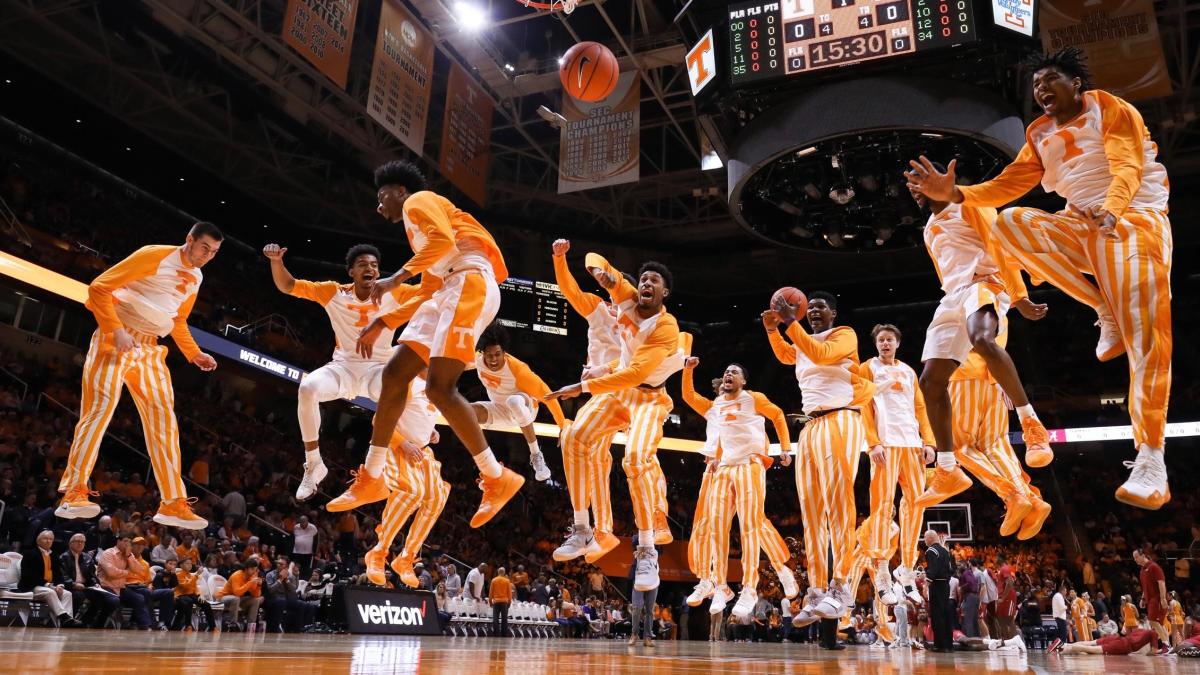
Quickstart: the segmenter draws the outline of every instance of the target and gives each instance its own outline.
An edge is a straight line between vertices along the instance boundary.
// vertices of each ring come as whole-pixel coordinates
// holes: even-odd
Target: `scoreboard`
[[[790,75],[974,42],[978,39],[971,0],[783,0],[767,2],[760,1],[732,4],[727,8],[731,81],[734,86]]]
[[[510,277],[500,284],[501,302],[499,314],[499,323],[505,327],[528,329],[538,332],[566,336],[567,332],[567,321],[568,307],[567,302],[556,284]]]

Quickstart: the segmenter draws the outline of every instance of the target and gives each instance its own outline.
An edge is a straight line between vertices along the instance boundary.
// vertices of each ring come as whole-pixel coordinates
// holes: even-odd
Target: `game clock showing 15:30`
[[[773,78],[971,42],[977,39],[970,0],[781,0],[777,2],[744,2],[728,6],[731,83],[736,86]]]

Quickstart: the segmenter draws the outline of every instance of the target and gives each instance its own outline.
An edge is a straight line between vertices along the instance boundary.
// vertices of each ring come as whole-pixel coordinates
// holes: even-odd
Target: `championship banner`
[[[433,69],[435,46],[432,37],[397,0],[383,0],[368,96],[368,114],[418,155],[422,155],[432,88],[430,77]]]
[[[640,123],[640,81],[636,72],[630,71],[621,74],[615,89],[605,100],[592,103],[577,100],[564,95],[562,115],[567,121],[561,131],[558,190],[560,194],[599,187],[638,181],[640,166],[639,133]]]
[[[1141,100],[1169,95],[1172,89],[1164,58],[1152,0],[1043,0],[1038,19],[1043,46],[1047,50],[1056,51],[1069,46],[1080,47],[1084,52],[1096,86],[1128,100]]]
[[[283,24],[283,40],[302,55],[328,78],[345,89],[357,10],[358,0],[289,0]]]
[[[448,85],[439,164],[441,173],[479,205],[484,205],[486,200],[486,189],[490,160],[490,140],[492,124],[493,106],[491,98],[475,84],[461,67],[454,63],[451,69]]]

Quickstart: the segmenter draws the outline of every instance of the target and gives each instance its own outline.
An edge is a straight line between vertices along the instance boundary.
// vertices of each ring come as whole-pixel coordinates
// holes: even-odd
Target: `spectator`
[[[86,598],[93,604],[101,602],[92,596],[103,593],[93,588],[98,585],[95,560],[90,554],[84,551],[86,544],[86,535],[77,532],[70,537],[68,550],[62,553],[59,559],[59,572],[67,589],[71,592],[73,609],[77,613],[82,610]]]
[[[1101,619],[1097,624],[1097,630],[1101,638],[1117,635],[1119,632],[1119,628],[1115,621],[1112,620],[1106,612],[1100,615]]]
[[[117,536],[113,529],[111,516],[107,515],[103,515],[99,519],[94,527],[89,530],[87,537],[89,544],[94,545],[97,552],[112,548],[117,545]]]
[[[472,569],[468,574],[464,591],[464,596],[469,599],[475,602],[477,606],[482,606],[483,600],[485,578],[488,568],[487,563],[480,563],[477,567]]]
[[[156,606],[159,610],[157,627],[164,629],[173,622],[174,600],[173,589],[156,589],[152,587],[153,578],[149,564],[145,558],[146,540],[139,536],[133,539],[131,549],[132,554],[127,579],[126,591],[142,595],[148,608]]]
[[[181,561],[185,558],[191,559],[193,563],[193,568],[199,567],[200,561],[200,551],[195,542],[195,536],[189,531],[185,531],[182,535],[182,543],[175,548],[176,560]]]
[[[284,632],[286,627],[286,632],[301,632],[315,619],[315,608],[299,599],[295,566],[282,556],[275,560],[274,568],[266,576],[267,597],[266,602],[266,623],[268,632]]]
[[[211,605],[201,598],[198,587],[200,572],[194,572],[193,561],[191,557],[183,557],[176,573],[175,600],[175,618],[171,630],[181,630],[191,626],[194,607],[199,606],[206,620],[205,626],[207,631],[212,631],[215,626]]]
[[[773,607],[771,600],[761,594],[752,611],[754,619],[754,639],[757,641],[767,641],[769,636],[770,622],[770,618]]]
[[[247,512],[245,497],[238,491],[234,489],[230,489],[224,496],[221,501],[222,508],[226,519],[235,522],[239,522],[245,519]]]
[[[450,595],[448,591],[445,583],[439,583],[435,592],[435,601],[437,605],[437,611],[439,622],[439,626],[443,631],[452,618],[448,611],[449,600],[454,596]]]
[[[240,629],[237,623],[239,614],[245,612],[245,626],[256,625],[262,600],[262,579],[259,575],[258,561],[252,559],[242,563],[242,568],[229,576],[225,585],[217,594],[216,599],[224,604],[225,623],[229,630],[236,631]]]
[[[518,564],[511,578],[515,591],[517,599],[523,602],[529,600],[530,594],[530,578],[523,565]]]
[[[972,568],[967,565],[961,565],[960,570],[958,588],[959,607],[961,611],[961,624],[964,635],[972,638],[979,637],[978,619],[979,615],[980,595],[979,580]]]
[[[317,527],[310,523],[308,516],[302,514],[293,528],[293,561],[297,564],[301,577],[307,577],[311,571],[315,542],[318,532]]]
[[[90,609],[85,622],[95,628],[102,628],[119,603],[131,607],[134,623],[139,629],[149,630],[152,626],[145,596],[127,589],[127,580],[131,573],[131,567],[135,564],[132,552],[132,537],[125,532],[117,536],[115,547],[103,550],[97,560],[99,581],[102,589],[112,595],[103,597],[102,602],[97,604],[94,615]]]
[[[54,533],[48,529],[37,534],[34,546],[26,548],[21,563],[17,591],[23,593],[32,593],[34,599],[46,604],[60,627],[74,628],[83,625],[73,617],[73,595],[67,587],[61,569],[52,562],[51,551],[54,541]]]
[[[491,581],[489,595],[492,607],[492,636],[497,637],[508,637],[508,613],[513,597],[513,584],[506,575],[505,568],[499,567],[496,574]]]
[[[417,562],[414,566],[414,572],[418,578],[418,590],[433,591],[434,587],[432,577],[426,568],[423,562]]]
[[[447,596],[451,598],[459,597],[462,593],[462,581],[460,575],[458,574],[456,565],[452,563],[447,566],[447,572],[443,579],[443,582]]]
[[[176,549],[176,540],[172,535],[167,535],[161,539],[159,544],[152,549],[150,557],[152,563],[162,566],[169,561],[177,563],[179,558]]]
[[[545,606],[549,605],[551,599],[549,594],[549,590],[544,575],[539,575],[532,586],[530,594],[532,602],[540,606]]]
[[[587,579],[589,586],[589,590],[590,594],[600,598],[607,597],[605,587],[607,579],[604,574],[600,571],[598,567],[592,567],[590,571],[587,575]]]

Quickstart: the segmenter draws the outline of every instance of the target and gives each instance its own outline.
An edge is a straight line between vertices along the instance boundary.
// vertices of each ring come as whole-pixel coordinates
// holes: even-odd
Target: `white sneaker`
[[[725,585],[720,588],[715,590],[710,607],[710,614],[715,615],[723,613],[729,602],[734,597],[734,593]]]
[[[660,585],[658,555],[656,548],[639,546],[636,550],[634,555],[636,568],[634,583],[634,589],[638,591],[648,591],[656,589]]]
[[[758,597],[754,588],[744,586],[739,595],[738,601],[734,606],[732,613],[735,617],[742,619],[746,618],[753,612],[754,608],[758,601]]]
[[[805,603],[801,610],[792,619],[792,625],[796,628],[802,628],[816,622],[819,618],[815,612],[816,607],[820,602],[825,594],[814,588],[810,588],[805,597]]]
[[[535,472],[534,476],[536,481],[543,482],[547,480],[551,477],[551,472],[546,463],[543,452],[535,452],[531,451],[530,456],[530,463]]]
[[[923,598],[917,590],[915,586],[915,576],[911,569],[903,565],[896,568],[893,572],[893,578],[896,580],[905,596],[916,605],[919,606],[923,604]],[[895,593],[895,586],[892,591]]]
[[[707,579],[702,579],[695,587],[693,591],[687,598],[687,604],[694,607],[700,605],[706,599],[714,595],[715,587],[714,583]]]
[[[553,559],[560,562],[574,559],[591,552],[600,550],[599,544],[595,540],[591,526],[573,524],[569,530],[566,540],[552,554]]]
[[[796,597],[799,593],[799,586],[792,571],[786,567],[782,567],[776,571],[786,598],[790,599]]]
[[[875,579],[883,580],[880,584],[880,589],[877,589],[880,599],[884,604],[889,606],[897,604],[898,598],[893,590],[892,577],[887,560],[880,560],[877,564]]]
[[[1103,313],[1098,313],[1098,319],[1094,325],[1100,327],[1100,334],[1095,353],[1098,360],[1102,362],[1108,361],[1118,357],[1126,351],[1115,317],[1106,309]]]
[[[839,587],[828,591],[816,606],[813,613],[820,619],[840,619],[847,612],[849,608],[843,596],[849,593],[844,593],[843,588]]]
[[[317,488],[320,483],[328,474],[328,470],[323,461],[319,460],[315,463],[304,462],[304,474],[295,496],[297,501],[303,502],[311,498],[316,492]]]
[[[1171,499],[1166,468],[1163,456],[1163,450],[1151,448],[1144,444],[1140,447],[1136,460],[1123,462],[1125,466],[1131,469],[1130,476],[1116,491],[1116,500],[1144,509],[1157,510]]]
[[[1016,647],[1017,651],[1021,653],[1027,653],[1027,648],[1020,634],[1011,639],[1002,641],[1002,646],[1007,647]]]

